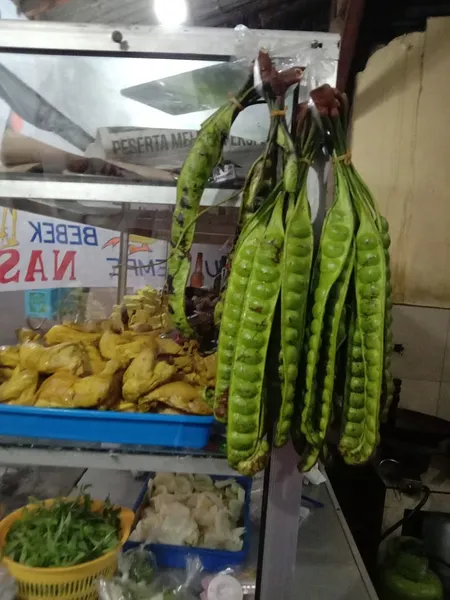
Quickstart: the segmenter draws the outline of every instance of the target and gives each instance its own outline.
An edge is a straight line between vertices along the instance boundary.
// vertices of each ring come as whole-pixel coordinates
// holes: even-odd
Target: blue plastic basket
[[[0,435],[47,439],[125,444],[200,449],[207,445],[214,419],[213,417],[131,413],[108,411],[42,408],[0,405]]]
[[[230,551],[175,545],[152,543],[146,544],[145,548],[154,554],[158,567],[184,569],[186,565],[186,559],[188,555],[195,555],[199,557],[204,569],[209,572],[218,572],[230,567],[237,566],[243,563],[249,553],[250,531],[250,507],[252,479],[247,477],[238,476],[233,478],[245,489],[245,499],[243,517],[243,524],[245,528],[242,551]],[[153,477],[155,473],[150,473],[143,487],[133,508],[136,515],[135,520],[135,526],[140,518],[141,511],[146,505],[148,479]],[[128,541],[123,547],[123,551],[140,546],[140,542]],[[231,477],[210,475],[213,480],[221,480],[227,479]]]

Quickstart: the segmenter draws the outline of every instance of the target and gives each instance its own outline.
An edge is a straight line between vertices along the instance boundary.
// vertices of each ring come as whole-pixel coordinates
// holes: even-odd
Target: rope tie
[[[285,117],[287,113],[287,107],[283,108],[285,109],[275,109],[271,111],[271,117]]]
[[[342,162],[347,166],[351,164],[352,160],[352,155],[350,150],[347,151],[347,152],[339,156],[337,156],[333,157],[333,161],[336,162]]]
[[[230,103],[237,107],[239,111],[240,111],[244,110],[244,108],[240,102],[230,93],[228,95]]]

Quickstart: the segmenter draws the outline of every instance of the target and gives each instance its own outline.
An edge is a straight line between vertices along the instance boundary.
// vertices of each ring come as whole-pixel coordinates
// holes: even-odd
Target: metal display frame
[[[231,29],[182,27],[176,30],[169,30],[158,27],[112,27],[107,25],[54,23],[18,21],[0,21],[0,53],[50,54],[188,59],[228,60],[236,54],[237,33]],[[259,586],[258,599],[271,600],[282,595],[288,600],[298,595],[293,586],[296,557],[302,478],[296,468],[297,459],[292,447],[273,450],[266,476],[257,582]],[[75,203],[77,220],[83,220],[83,201],[95,201],[123,206],[119,263],[126,264],[128,231],[125,213],[137,205],[175,205],[175,187],[156,185],[149,188],[151,184],[107,181],[103,183],[66,179],[52,180],[4,174],[0,178],[0,205],[45,214],[47,208],[55,216],[55,206],[62,205],[65,218],[70,218],[70,202]],[[95,447],[87,444],[82,449],[60,443],[36,444],[30,440],[0,438],[0,464],[23,464],[83,467],[89,466],[108,469],[143,470],[233,474],[225,459],[213,456],[171,454],[155,451],[151,454],[139,448],[132,452],[126,448]],[[251,33],[255,47],[276,48],[294,48],[300,45],[325,52],[333,65],[333,84],[336,76],[339,47],[339,35],[325,33],[289,32],[259,30]],[[207,188],[202,199],[202,205],[213,206],[227,197],[229,190]],[[324,207],[326,194],[325,169],[318,168],[316,193],[319,207]],[[119,276],[118,297],[122,297],[126,288],[126,270],[122,268]],[[324,210],[319,210],[319,222]],[[234,199],[230,206],[239,205]]]

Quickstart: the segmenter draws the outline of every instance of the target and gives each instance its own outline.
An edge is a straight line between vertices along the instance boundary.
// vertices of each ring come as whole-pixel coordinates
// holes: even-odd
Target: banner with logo
[[[112,161],[121,161],[138,165],[143,165],[171,171],[180,169],[198,134],[196,130],[120,127],[98,128],[96,141],[87,148],[86,156],[99,158]],[[224,145],[221,163],[233,165],[233,170],[228,169],[227,180],[245,176],[252,164],[261,153],[264,146],[265,140],[260,142],[234,135],[230,135]],[[216,182],[224,179],[214,176]]]
[[[1,208],[0,247],[0,291],[79,287],[113,287],[117,286],[119,256],[120,234],[110,230],[37,215],[13,209]],[[148,285],[159,289],[164,285],[167,264],[168,242],[130,234],[127,262],[128,270],[127,287],[135,289]],[[203,253],[204,286],[210,287],[220,268],[221,260],[224,253],[218,246],[195,244],[192,249],[193,265],[199,252]]]

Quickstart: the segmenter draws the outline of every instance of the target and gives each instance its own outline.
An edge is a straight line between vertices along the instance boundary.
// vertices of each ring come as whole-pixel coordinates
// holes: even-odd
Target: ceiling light
[[[153,6],[156,17],[160,24],[164,26],[175,27],[182,24],[187,20],[188,14],[187,0],[154,0]]]

